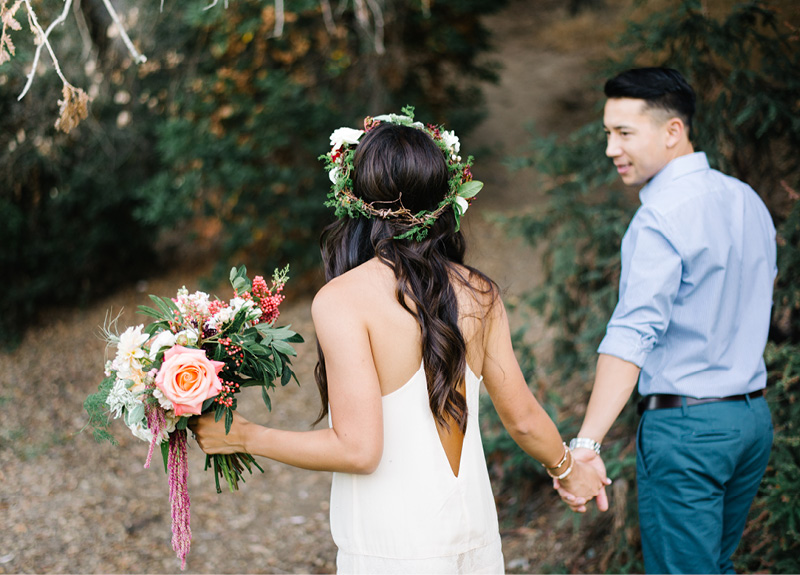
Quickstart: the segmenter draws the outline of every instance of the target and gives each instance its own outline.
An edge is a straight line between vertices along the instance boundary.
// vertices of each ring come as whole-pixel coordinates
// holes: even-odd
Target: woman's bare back
[[[395,273],[386,265],[375,258],[332,280],[327,287],[336,290],[342,298],[354,299],[367,327],[371,351],[381,390],[381,395],[385,396],[397,390],[407,383],[420,368],[422,363],[421,332],[416,319],[397,301]],[[459,325],[467,346],[467,363],[473,372],[480,376],[484,355],[483,347],[486,309],[485,305],[477,300],[474,291],[455,279],[453,285],[459,305]],[[463,435],[452,421],[448,421],[449,429],[438,426],[440,439],[453,471],[457,476],[463,442]],[[465,275],[469,273],[467,269],[459,266],[458,271]]]

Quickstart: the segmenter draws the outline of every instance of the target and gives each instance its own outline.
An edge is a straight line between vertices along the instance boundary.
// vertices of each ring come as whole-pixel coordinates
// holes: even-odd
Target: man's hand
[[[607,478],[606,469],[601,457],[592,450],[585,448],[578,448],[572,451],[572,456],[575,460],[580,461],[592,467],[603,480],[605,485],[611,485],[611,480]],[[582,513],[586,511],[586,504],[587,502],[585,498],[575,496],[564,488],[556,478],[553,482],[554,487],[558,492],[562,499],[573,511]],[[596,503],[599,511],[606,511],[609,507],[608,498],[604,487],[602,487],[596,496]]]

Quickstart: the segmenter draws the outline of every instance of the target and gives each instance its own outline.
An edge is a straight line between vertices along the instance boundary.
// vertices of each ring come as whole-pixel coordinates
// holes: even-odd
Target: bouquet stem
[[[230,492],[238,491],[238,485],[239,481],[244,482],[243,472],[246,468],[250,474],[254,473],[250,465],[254,466],[263,473],[263,469],[251,455],[246,453],[238,453],[236,454],[214,455],[206,455],[205,469],[213,467],[215,478],[215,482],[217,493],[222,493],[220,478],[224,479]]]

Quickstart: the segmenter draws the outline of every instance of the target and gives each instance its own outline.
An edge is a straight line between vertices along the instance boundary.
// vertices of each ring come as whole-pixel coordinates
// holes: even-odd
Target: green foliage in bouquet
[[[751,184],[764,198],[778,229],[778,277],[770,341],[765,356],[770,374],[767,391],[776,433],[772,459],[737,556],[737,567],[747,571],[800,572],[798,528],[800,524],[798,450],[800,322],[800,202],[800,159],[795,151],[800,147],[800,44],[794,27],[760,1],[739,5],[720,19],[713,19],[697,0],[683,0],[677,9],[653,13],[642,21],[630,23],[617,45],[620,61],[604,63],[597,85],[621,70],[638,65],[667,65],[681,70],[698,92],[698,112],[692,135],[697,149],[705,151],[713,165]],[[517,163],[535,167],[541,176],[538,186],[547,191],[547,203],[533,214],[514,217],[507,222],[531,244],[543,244],[544,282],[522,302],[533,312],[543,315],[553,335],[553,354],[550,362],[539,362],[553,380],[563,382],[558,393],[573,398],[559,410],[560,428],[565,436],[575,435],[581,416],[568,410],[568,406],[585,404],[591,384],[597,348],[617,300],[620,240],[638,204],[635,196],[622,188],[603,149],[604,139],[600,123],[595,121],[561,141],[551,137],[535,137],[532,154]],[[565,567],[576,572],[641,572],[633,459],[635,430],[638,419],[632,406],[627,407],[607,438],[603,453],[613,484],[611,511],[605,515],[589,514],[582,520],[587,549],[604,549],[600,554],[574,553]],[[487,457],[498,466],[515,454],[489,433]],[[514,471],[505,470],[506,496],[511,498],[527,489],[528,480]],[[523,361],[534,353],[534,348],[519,346]]]

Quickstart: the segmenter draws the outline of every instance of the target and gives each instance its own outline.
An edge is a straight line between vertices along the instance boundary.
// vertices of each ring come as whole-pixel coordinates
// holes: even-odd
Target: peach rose
[[[210,360],[203,350],[186,348],[182,346],[176,345],[165,352],[163,364],[157,374],[155,382],[166,398],[173,403],[176,417],[186,414],[200,415],[203,403],[206,399],[216,396],[221,390],[221,383],[217,375],[224,366],[223,362]]]

